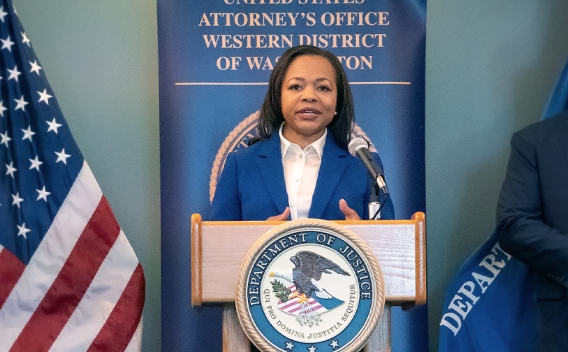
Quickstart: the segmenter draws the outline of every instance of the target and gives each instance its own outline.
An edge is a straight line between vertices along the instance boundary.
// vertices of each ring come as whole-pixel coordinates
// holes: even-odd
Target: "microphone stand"
[[[375,182],[369,199],[368,208],[368,215],[370,220],[379,220],[380,218],[380,211],[381,207],[380,198],[379,193],[380,195],[380,189],[376,182]]]
[[[381,211],[383,207],[388,199],[389,193],[384,180],[380,174],[379,174],[373,184],[373,189],[370,196],[368,207],[370,220],[381,220]],[[381,203],[380,195],[383,190],[384,197]]]

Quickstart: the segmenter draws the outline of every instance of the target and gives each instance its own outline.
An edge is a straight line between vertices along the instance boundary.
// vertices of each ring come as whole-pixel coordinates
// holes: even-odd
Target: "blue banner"
[[[460,269],[447,290],[440,325],[439,352],[520,352],[524,351],[528,352],[536,350],[536,303],[533,298],[534,290],[534,276],[527,266],[502,250],[498,243],[494,232],[482,246],[472,254]]]
[[[568,109],[568,60],[558,78],[554,88],[550,96],[544,111],[543,114],[542,119],[548,118],[561,112]]]
[[[534,298],[534,273],[524,264],[502,251],[494,232],[464,264],[447,289],[440,325],[439,344],[439,352],[462,351],[488,352],[517,351],[536,351],[537,334],[536,319],[536,302]],[[567,62],[551,93],[541,119],[552,117],[568,108],[568,62]]]
[[[355,101],[357,131],[370,139],[382,159],[397,218],[408,219],[415,212],[425,210],[424,98],[426,0],[217,0],[172,0],[158,2],[158,38],[159,42],[162,254],[162,349],[169,351],[199,350],[206,345],[210,351],[221,351],[220,307],[193,308],[190,304],[189,218],[193,212],[208,218],[210,199],[227,152],[245,146],[253,131],[254,117],[264,98],[271,70],[281,54],[292,45],[309,44],[331,51],[340,59],[348,75]],[[426,307],[403,312],[398,308],[393,309],[393,351],[428,351]]]

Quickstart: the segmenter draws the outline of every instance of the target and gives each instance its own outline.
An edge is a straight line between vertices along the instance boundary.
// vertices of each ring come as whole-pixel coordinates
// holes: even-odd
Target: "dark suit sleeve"
[[[507,252],[556,282],[568,286],[568,236],[549,226],[545,222],[541,180],[539,158],[538,151],[530,135],[515,133],[511,141],[512,152],[508,163],[507,171],[498,202],[497,213],[497,234],[501,247]],[[551,161],[555,159],[551,156]]]
[[[235,153],[230,153],[227,157],[222,173],[219,179],[211,206],[209,220],[216,220],[237,221],[242,220],[241,204],[238,187],[237,168]]]

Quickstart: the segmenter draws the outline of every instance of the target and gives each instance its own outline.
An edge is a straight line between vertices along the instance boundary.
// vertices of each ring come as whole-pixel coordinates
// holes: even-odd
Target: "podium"
[[[235,289],[241,264],[248,251],[263,234],[285,222],[279,221],[202,221],[200,214],[193,214],[191,220],[191,303],[194,307],[209,303],[223,304],[223,352],[238,352],[250,350],[250,343],[239,323],[234,304],[236,293]],[[380,322],[369,340],[365,349],[368,352],[390,351],[390,306],[401,306],[405,309],[426,303],[426,249],[425,214],[417,211],[410,220],[382,220],[332,221],[353,232],[365,242],[377,259],[383,274],[385,290],[385,305]]]

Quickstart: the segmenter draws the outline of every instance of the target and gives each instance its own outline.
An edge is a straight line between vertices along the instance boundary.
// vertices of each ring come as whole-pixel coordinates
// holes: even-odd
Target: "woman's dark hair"
[[[267,92],[259,113],[258,129],[259,139],[267,139],[274,131],[278,130],[284,119],[282,112],[281,101],[282,85],[286,72],[292,61],[301,56],[308,55],[313,55],[325,58],[329,61],[335,72],[337,91],[336,115],[328,126],[338,145],[345,149],[347,149],[354,120],[354,107],[352,95],[345,72],[340,62],[334,54],[326,50],[314,46],[303,45],[293,47],[284,52],[275,66],[272,72],[269,80]]]

